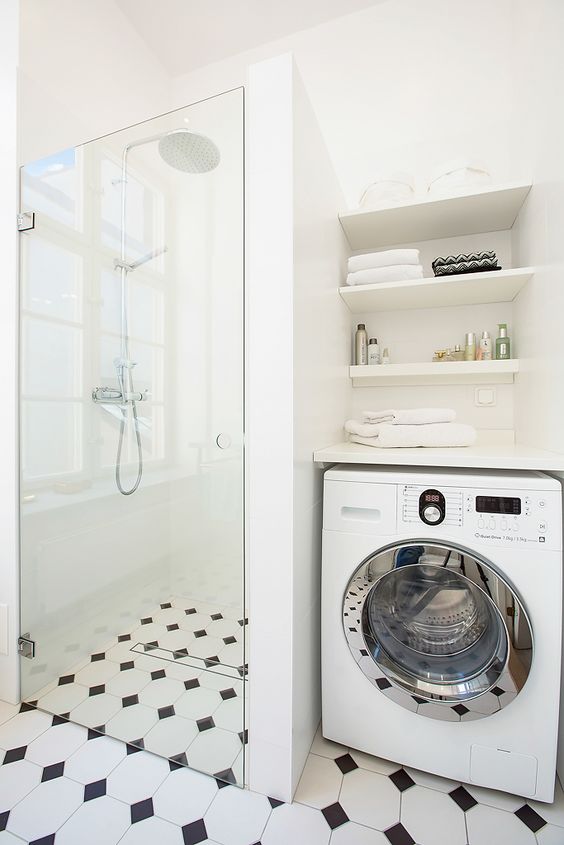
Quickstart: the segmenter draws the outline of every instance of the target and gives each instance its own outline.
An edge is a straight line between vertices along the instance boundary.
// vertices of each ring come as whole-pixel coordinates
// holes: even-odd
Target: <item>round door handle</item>
[[[230,435],[226,433],[219,433],[216,438],[216,442],[217,446],[221,449],[226,449],[230,447],[232,442]]]

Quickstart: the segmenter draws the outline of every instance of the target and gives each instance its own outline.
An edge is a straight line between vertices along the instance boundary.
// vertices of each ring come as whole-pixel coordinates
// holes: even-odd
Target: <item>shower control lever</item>
[[[148,397],[148,389],[141,392],[134,391],[122,393],[120,389],[109,387],[99,387],[92,390],[92,399],[95,403],[116,404],[122,405],[131,402],[147,401]]]

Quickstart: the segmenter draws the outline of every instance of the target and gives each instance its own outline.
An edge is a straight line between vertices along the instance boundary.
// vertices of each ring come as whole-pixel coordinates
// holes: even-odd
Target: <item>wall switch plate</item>
[[[475,405],[481,407],[491,407],[496,405],[496,392],[495,388],[475,388]]]

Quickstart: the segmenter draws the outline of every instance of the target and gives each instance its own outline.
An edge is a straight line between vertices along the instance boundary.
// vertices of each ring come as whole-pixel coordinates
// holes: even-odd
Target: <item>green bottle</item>
[[[511,358],[510,349],[510,340],[507,334],[507,324],[498,324],[499,334],[496,340],[495,347],[495,354],[496,360],[507,360]]]

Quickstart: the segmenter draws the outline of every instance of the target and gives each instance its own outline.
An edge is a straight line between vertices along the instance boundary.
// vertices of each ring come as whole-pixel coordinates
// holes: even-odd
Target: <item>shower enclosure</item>
[[[34,213],[34,226],[21,234],[21,582],[22,678],[22,699],[44,710],[231,782],[244,783],[246,666],[243,537],[243,91],[237,89],[24,166],[21,175],[21,211]]]

